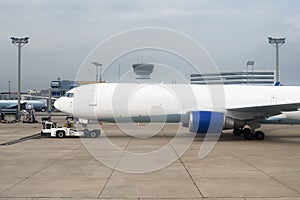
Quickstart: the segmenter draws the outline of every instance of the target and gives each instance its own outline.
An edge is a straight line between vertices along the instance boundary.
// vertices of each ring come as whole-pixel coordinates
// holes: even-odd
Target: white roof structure
[[[190,77],[191,84],[199,84],[203,85],[208,84],[233,84],[254,85],[273,85],[275,80],[274,78],[275,72],[270,70],[254,70],[256,71],[252,71],[230,72],[211,73],[201,74],[191,74]]]

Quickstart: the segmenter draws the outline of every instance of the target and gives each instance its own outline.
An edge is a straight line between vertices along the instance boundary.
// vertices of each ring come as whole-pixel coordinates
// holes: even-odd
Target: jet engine
[[[224,124],[224,113],[220,112],[206,111],[191,111],[189,115],[189,122],[190,132],[197,133],[205,133],[203,134],[210,133],[219,133],[222,131]]]

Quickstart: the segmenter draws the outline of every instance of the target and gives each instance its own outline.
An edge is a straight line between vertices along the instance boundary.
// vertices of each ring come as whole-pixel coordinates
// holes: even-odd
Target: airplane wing
[[[291,104],[278,104],[274,105],[258,106],[253,106],[237,108],[231,108],[227,109],[227,115],[233,118],[243,120],[249,120],[259,118],[264,118],[277,115],[280,114],[285,111],[297,111],[300,106],[300,103],[295,103]]]

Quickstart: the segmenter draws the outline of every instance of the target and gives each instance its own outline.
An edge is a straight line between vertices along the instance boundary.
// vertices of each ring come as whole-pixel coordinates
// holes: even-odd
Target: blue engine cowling
[[[205,111],[192,111],[191,113],[190,111],[189,122],[190,132],[197,133],[219,133],[222,131],[224,123],[224,113],[219,112]]]

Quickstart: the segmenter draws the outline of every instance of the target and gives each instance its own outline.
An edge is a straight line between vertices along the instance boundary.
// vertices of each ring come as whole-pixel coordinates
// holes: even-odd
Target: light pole
[[[96,83],[99,82],[101,83],[102,81],[102,68],[103,64],[102,63],[94,62],[90,62],[96,66]],[[98,67],[100,67],[100,76],[98,73],[99,69],[98,71]]]
[[[11,81],[8,81],[8,94],[9,92],[8,97],[8,99],[9,101],[11,96],[9,95],[11,94],[10,89]]]
[[[252,82],[254,82],[254,65],[255,61],[251,60],[253,61],[250,60],[246,62],[248,63],[246,64],[247,68],[247,84],[249,84],[249,66],[252,66]]]
[[[12,43],[16,46],[18,47],[18,122],[20,119],[20,114],[21,108],[20,104],[21,96],[21,47],[28,43],[29,37],[25,37],[21,38],[11,37]]]
[[[285,42],[286,38],[278,38],[268,37],[269,42],[272,46],[276,47],[276,81],[275,85],[276,83],[276,85],[280,83],[279,70],[279,47],[283,45],[284,43],[285,45]]]

